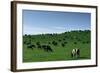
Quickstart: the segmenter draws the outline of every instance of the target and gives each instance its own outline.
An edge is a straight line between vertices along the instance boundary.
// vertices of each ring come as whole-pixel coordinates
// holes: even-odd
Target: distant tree
[[[29,39],[30,37],[31,39],[31,35],[27,35]]]
[[[67,44],[69,42],[64,42],[64,44]]]
[[[51,42],[48,42],[48,44],[51,44]]]
[[[86,41],[87,44],[91,42],[87,41]]]
[[[47,52],[53,52],[53,49],[48,45],[42,45],[42,49]]]
[[[85,44],[84,40],[82,43]]]
[[[39,49],[43,47],[41,45],[37,45],[37,49],[38,47]]]
[[[28,42],[25,40],[23,40],[23,44],[26,44]]]
[[[63,42],[62,44],[61,44],[63,48],[65,45]]]
[[[83,30],[86,32],[90,32],[90,30]]]
[[[66,38],[68,38],[67,34],[65,37]]]
[[[36,42],[37,45],[40,45],[40,42]]]
[[[42,48],[46,48],[46,45],[42,45]]]
[[[24,35],[27,36],[27,34]]]
[[[53,52],[53,51],[49,45],[47,45],[45,49],[47,52]]]
[[[58,41],[61,42],[60,38]]]
[[[82,30],[77,31],[80,32],[82,32]]]
[[[77,42],[74,42],[74,44],[77,44]]]
[[[55,46],[57,46],[58,43],[55,41],[54,41],[51,43]]]
[[[36,47],[34,44],[30,45],[34,48]]]
[[[63,38],[64,41],[67,39]]]
[[[35,46],[34,44],[29,44],[31,45],[27,45],[27,48],[34,50],[32,49],[36,47]]]

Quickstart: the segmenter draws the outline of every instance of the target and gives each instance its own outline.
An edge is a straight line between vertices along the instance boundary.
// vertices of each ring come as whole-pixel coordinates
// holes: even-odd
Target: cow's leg
[[[77,52],[78,58],[80,57],[80,52],[79,48]]]
[[[80,56],[80,53],[77,54],[79,59]]]
[[[73,53],[71,53],[71,57],[73,58]]]

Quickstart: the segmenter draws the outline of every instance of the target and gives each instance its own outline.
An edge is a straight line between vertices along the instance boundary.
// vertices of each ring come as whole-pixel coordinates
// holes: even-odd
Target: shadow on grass
[[[67,60],[80,60],[87,59],[91,59],[88,57],[80,57],[76,58],[71,58]]]
[[[79,57],[79,59],[91,59],[88,57]]]

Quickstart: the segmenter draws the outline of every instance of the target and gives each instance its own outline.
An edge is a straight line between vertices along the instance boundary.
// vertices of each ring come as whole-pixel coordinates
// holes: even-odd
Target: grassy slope
[[[58,60],[56,61],[61,60],[73,60],[75,59],[71,58],[71,50],[74,48],[79,48],[80,50],[80,58],[78,58],[79,60],[84,59],[90,59],[91,55],[90,57],[90,31],[72,31],[70,32],[66,32],[61,34],[57,34],[49,35],[51,34],[39,35],[30,35],[30,37],[28,36],[23,36],[23,42],[25,41],[29,41],[27,42],[31,41],[31,45],[32,44],[36,45],[36,42],[40,42],[41,45],[47,44],[47,45],[51,46],[51,47],[53,50],[53,52],[46,52],[42,50],[37,48],[38,47],[31,49],[27,48],[27,45],[25,44],[23,44],[23,62],[30,62],[45,61],[54,61]],[[55,41],[56,41],[58,45],[56,46],[55,46],[50,42]],[[64,47],[61,45],[63,42],[67,42]],[[78,44],[73,43],[75,42]]]

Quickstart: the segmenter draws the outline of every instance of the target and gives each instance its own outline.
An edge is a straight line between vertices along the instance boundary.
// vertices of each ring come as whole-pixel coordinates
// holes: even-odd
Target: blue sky
[[[31,10],[23,10],[22,16],[23,18],[23,34],[38,34],[53,33],[61,33],[66,31],[79,30],[90,30],[91,20],[91,15],[90,13],[86,13],[72,12],[65,12],[51,11],[47,11]]]

